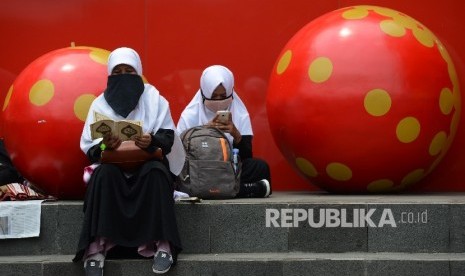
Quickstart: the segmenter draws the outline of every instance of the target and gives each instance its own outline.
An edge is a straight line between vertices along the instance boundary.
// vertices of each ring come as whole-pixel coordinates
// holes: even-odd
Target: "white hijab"
[[[249,114],[246,107],[234,89],[234,77],[231,71],[226,67],[219,65],[214,65],[205,69],[202,74],[200,80],[200,88],[182,113],[178,122],[177,127],[178,133],[181,133],[185,130],[196,126],[205,125],[214,118],[216,114],[204,106],[202,95],[202,91],[207,100],[211,98],[214,90],[221,84],[223,85],[226,90],[227,96],[233,95],[233,100],[228,110],[231,111],[233,123],[242,135],[253,135],[253,133]],[[227,134],[228,138],[232,144],[233,139],[231,135]]]
[[[144,90],[135,109],[125,118],[116,113],[105,100],[103,93],[96,98],[91,104],[83,130],[80,142],[81,149],[85,154],[93,146],[101,142],[102,138],[91,140],[90,124],[94,123],[94,112],[100,113],[114,120],[137,120],[143,122],[143,132],[155,134],[160,129],[172,129],[175,133],[174,143],[167,157],[169,161],[171,172],[178,176],[184,164],[185,152],[171,116],[168,102],[159,92],[154,86],[146,83]],[[114,67],[120,64],[127,64],[135,68],[138,74],[142,75],[142,68],[141,61],[138,54],[133,50],[129,48],[118,48],[110,54],[108,62],[108,72],[109,76]]]

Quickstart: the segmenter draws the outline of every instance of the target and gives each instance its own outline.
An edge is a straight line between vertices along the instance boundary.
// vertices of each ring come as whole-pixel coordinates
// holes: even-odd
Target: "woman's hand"
[[[116,149],[120,146],[122,142],[120,138],[114,135],[110,132],[109,132],[104,135],[102,143],[105,145],[105,149],[112,150]]]
[[[152,139],[151,135],[147,133],[146,133],[141,136],[136,136],[134,140],[136,145],[142,149],[145,149],[149,147],[151,143]]]
[[[234,142],[235,144],[239,143],[242,138],[241,134],[235,126],[232,120],[232,116],[229,116],[229,117],[228,121],[224,122],[220,121],[219,119],[219,115],[217,114],[213,119],[212,121],[207,124],[210,126],[212,126],[217,128],[221,130],[226,133],[229,133],[234,138]]]

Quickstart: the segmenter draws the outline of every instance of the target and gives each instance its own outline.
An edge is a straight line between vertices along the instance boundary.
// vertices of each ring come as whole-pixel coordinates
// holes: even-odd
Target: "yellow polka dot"
[[[444,59],[448,66],[448,69],[449,77],[454,87],[457,86],[458,88],[459,84],[458,79],[454,64],[449,54],[445,48],[438,39],[436,42],[437,42],[438,48],[443,59]]]
[[[445,132],[441,131],[442,132],[437,133],[432,140],[429,147],[429,154],[432,156],[434,156],[440,153],[444,146],[447,139],[447,136]]]
[[[432,163],[428,169],[428,171],[424,174],[427,175],[433,171],[439,164],[442,160],[444,156],[444,154],[440,154]]]
[[[106,65],[107,63],[110,52],[106,50],[94,48],[89,54],[90,58],[96,62],[101,64]]]
[[[438,44],[438,48],[442,57],[446,62],[448,64],[452,63],[452,60],[449,54],[443,44],[439,42]]]
[[[453,114],[450,126],[450,135],[449,137],[453,138],[455,135],[459,126],[460,120],[460,112],[454,112],[454,114]]]
[[[46,79],[42,79],[42,80],[37,81],[32,87],[29,93],[29,99],[31,103],[37,106],[42,106],[46,104],[53,98],[54,94],[54,86],[52,82],[50,80]]]
[[[453,97],[454,107],[459,113],[461,109],[461,96],[460,91],[458,83],[457,85],[454,85],[453,90]]]
[[[329,176],[334,179],[340,181],[346,181],[351,179],[352,177],[352,173],[351,169],[347,166],[341,163],[333,162],[335,163],[331,163],[326,167],[326,171]]]
[[[4,111],[7,107],[11,98],[11,96],[13,92],[13,85],[11,85],[8,91],[4,101],[3,110]]]
[[[448,65],[448,69],[449,77],[454,87],[459,87],[459,83],[458,78],[454,65],[451,60],[450,64],[449,62]]]
[[[388,35],[395,37],[401,37],[405,35],[406,33],[406,31],[404,27],[392,20],[384,20],[380,22],[380,27],[382,31]]]
[[[382,179],[371,182],[367,187],[367,190],[374,193],[387,192],[391,191],[394,184],[393,181],[392,181],[388,179]]]
[[[145,76],[143,75],[141,76],[144,83],[149,83]]]
[[[381,15],[388,17],[395,17],[399,15],[399,12],[388,8],[378,7],[374,6],[373,9],[374,12]]]
[[[305,159],[306,158],[302,158],[298,157],[300,158],[296,158],[296,164],[300,171],[307,175],[311,177],[316,177],[318,174],[313,164]]]
[[[73,46],[70,48],[79,49],[83,49],[90,50],[89,57],[94,61],[101,64],[106,65],[108,60],[108,57],[110,53],[110,51],[103,49],[93,47],[85,46],[81,46],[73,47]]]
[[[78,97],[74,103],[74,113],[76,117],[80,120],[84,122],[86,119],[91,104],[96,97],[95,95],[91,94],[83,94]]]
[[[311,80],[316,83],[320,83],[324,82],[329,79],[331,75],[333,70],[333,66],[331,61],[329,58],[323,57],[317,57],[311,64],[308,71],[308,74]]]
[[[441,91],[439,100],[439,104],[441,112],[445,115],[449,115],[452,110],[454,105],[454,98],[452,93],[450,89],[448,88],[443,88]]]
[[[368,11],[370,10],[374,10],[372,9],[376,7],[375,6],[369,5],[356,5],[358,6],[354,6],[353,8],[358,9],[363,9]]]
[[[429,30],[421,28],[415,28],[412,30],[415,38],[423,45],[430,48],[434,46],[435,38],[431,32]]]
[[[287,50],[282,56],[279,61],[277,67],[277,74],[279,74],[279,75],[285,72],[289,65],[291,61],[292,57],[292,52],[291,50]]]
[[[361,19],[367,17],[369,13],[367,9],[356,7],[352,9],[350,9],[342,13],[342,16],[344,19],[351,20]]]
[[[405,28],[410,29],[417,28],[417,21],[416,21],[410,17],[399,14],[395,16],[393,16],[394,23],[395,22],[401,26],[402,26]]]
[[[366,110],[370,115],[375,116],[380,116],[384,115],[390,110],[391,106],[391,101],[392,103],[390,96],[385,90],[381,89],[373,89],[366,94],[364,101],[364,106]]]
[[[420,124],[418,120],[416,118],[412,117],[406,117],[399,122],[396,129],[396,133],[397,137],[401,142],[405,143],[409,143],[415,140],[418,136],[420,132]]]
[[[405,176],[401,181],[401,186],[405,188],[417,182],[423,178],[424,174],[424,170],[422,169],[416,169]]]

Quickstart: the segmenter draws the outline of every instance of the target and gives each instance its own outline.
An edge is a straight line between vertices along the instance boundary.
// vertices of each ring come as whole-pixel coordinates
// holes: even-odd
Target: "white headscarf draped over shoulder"
[[[234,77],[232,72],[227,68],[221,65],[214,65],[205,69],[202,74],[200,80],[200,88],[182,113],[177,125],[178,134],[189,128],[206,124],[214,118],[216,114],[205,107],[202,96],[202,92],[207,99],[211,98],[214,91],[221,83],[226,90],[227,96],[233,95],[233,100],[229,108],[231,112],[233,123],[242,135],[253,135],[249,114],[246,107],[234,89]],[[228,134],[227,134],[230,141],[232,141],[232,137]]]
[[[144,83],[145,88],[135,109],[125,118],[115,112],[105,100],[103,93],[98,96],[91,104],[83,130],[80,142],[81,150],[86,154],[90,148],[100,142],[102,138],[92,140],[91,135],[90,126],[94,121],[94,111],[102,114],[114,120],[137,120],[143,122],[143,132],[155,134],[160,129],[172,129],[175,133],[174,143],[170,152],[167,156],[170,165],[170,169],[175,175],[179,174],[184,164],[185,153],[171,115],[168,101],[163,97],[155,87],[150,84]],[[138,74],[142,76],[142,66],[140,58],[136,51],[132,49],[123,47],[115,50],[110,54],[108,61],[108,73],[110,76],[114,67],[120,64],[126,64],[132,66]]]

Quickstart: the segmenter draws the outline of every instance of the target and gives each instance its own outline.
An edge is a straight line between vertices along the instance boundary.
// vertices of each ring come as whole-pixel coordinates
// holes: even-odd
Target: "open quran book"
[[[93,139],[102,138],[108,131],[119,137],[122,141],[131,140],[135,136],[142,136],[142,121],[126,120],[114,121],[106,116],[97,112],[94,112],[94,123],[90,124],[91,132],[91,138]]]

